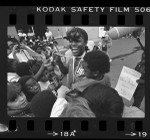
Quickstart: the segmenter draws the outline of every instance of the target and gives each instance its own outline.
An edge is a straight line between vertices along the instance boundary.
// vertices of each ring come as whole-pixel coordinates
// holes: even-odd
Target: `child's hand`
[[[66,94],[71,91],[70,90],[68,87],[67,87],[63,85],[57,90],[58,96],[56,97],[61,98],[65,98]]]
[[[51,62],[50,59],[47,59],[43,60],[43,66],[46,67],[50,67],[51,66]]]
[[[14,45],[13,49],[12,50],[13,53],[17,52],[18,45]]]

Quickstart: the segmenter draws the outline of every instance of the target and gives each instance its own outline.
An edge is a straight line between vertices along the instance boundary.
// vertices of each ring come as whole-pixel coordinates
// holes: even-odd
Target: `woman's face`
[[[31,94],[35,94],[41,92],[41,89],[39,84],[35,79],[31,78],[26,82],[26,84],[25,85],[28,92],[33,93]]]
[[[84,52],[84,51],[86,44],[83,39],[84,38],[81,38],[76,42],[70,39],[69,42],[71,50],[74,56],[81,56]]]

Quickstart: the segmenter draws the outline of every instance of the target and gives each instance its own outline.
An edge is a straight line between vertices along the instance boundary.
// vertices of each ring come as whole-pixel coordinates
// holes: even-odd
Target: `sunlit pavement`
[[[136,39],[132,38],[123,38],[125,39],[113,40],[112,45],[112,46],[109,50],[109,54],[111,59],[112,59],[109,75],[110,75],[112,87],[115,88],[116,85],[121,71],[123,66],[128,66],[126,67],[132,68],[134,69],[137,64],[141,59],[141,55],[143,51],[140,48],[140,46]],[[143,38],[141,38],[141,42],[145,47],[145,39]]]

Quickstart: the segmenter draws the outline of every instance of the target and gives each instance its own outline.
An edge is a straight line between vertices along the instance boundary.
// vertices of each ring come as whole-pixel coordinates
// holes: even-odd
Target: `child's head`
[[[83,97],[87,99],[89,103],[89,106],[94,113],[95,113],[96,117],[121,117],[123,112],[124,104],[122,99],[119,95],[116,90],[110,87],[103,85],[99,83],[98,83],[90,86],[83,91]]]
[[[87,78],[91,78],[95,79],[95,78],[99,77],[99,76],[109,72],[110,70],[110,65],[109,58],[104,52],[97,50],[95,51],[93,51],[86,53],[83,59],[84,59],[83,63],[84,73]]]
[[[49,79],[49,71],[46,69],[45,69],[42,74],[41,78],[40,79],[41,82],[47,82]]]
[[[95,115],[91,110],[89,107],[88,102],[85,98],[80,97],[76,97],[78,98],[74,98],[70,103],[69,101],[69,105],[68,103],[60,116],[61,117],[95,117]]]
[[[31,105],[30,108],[33,113],[34,113],[35,117],[50,117],[51,112],[53,105],[54,104],[56,100],[56,96],[49,90],[46,90],[42,91],[42,92],[35,95],[31,101]]]
[[[10,72],[16,72],[16,68],[18,64],[18,61],[14,59],[8,59],[8,64],[7,62],[8,68],[8,72],[10,69]]]
[[[67,32],[67,38],[70,44],[70,47],[74,56],[80,56],[84,53],[86,44],[87,44],[88,39],[88,35],[85,30],[84,30],[80,28],[75,28],[75,27],[73,28]]]
[[[50,57],[52,52],[51,47],[47,46],[46,45],[44,53],[46,57],[46,58]]]
[[[22,85],[21,86],[23,92],[26,96],[28,101],[32,101],[31,100],[35,94],[39,93],[40,91],[41,93],[41,89],[39,83],[31,76],[24,76],[20,78],[18,82]]]
[[[26,62],[20,62],[22,63],[18,63],[15,70],[17,74],[21,77],[26,75],[30,75],[33,73],[31,73],[29,64]]]
[[[10,109],[16,109],[14,110],[19,109],[21,109],[27,107],[28,103],[26,99],[26,96],[24,94],[21,90],[21,88],[20,84],[16,82],[11,82],[13,83],[8,83],[7,86],[7,108]],[[9,116],[9,111],[8,114]]]

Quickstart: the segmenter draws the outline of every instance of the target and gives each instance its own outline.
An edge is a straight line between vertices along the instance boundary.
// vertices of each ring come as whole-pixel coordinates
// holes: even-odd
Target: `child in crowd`
[[[34,95],[40,92],[41,92],[41,90],[40,86],[37,81],[33,76],[24,76],[20,78],[18,82],[21,84],[22,91],[23,91],[28,101],[29,102],[30,102]]]
[[[95,113],[96,117],[125,117],[123,118],[130,117],[141,117],[141,118],[145,116],[145,113],[141,110],[136,107],[132,106],[128,107],[124,105],[122,98],[123,97],[120,97],[116,90],[110,87],[96,83],[98,84],[93,84],[83,91],[82,97],[86,98],[88,100],[89,104],[89,106],[94,113]]]
[[[50,60],[45,60],[42,64],[38,72],[33,76],[29,76],[27,75],[20,78],[18,82],[21,84],[22,91],[23,91],[26,96],[28,101],[30,102],[34,95],[42,91],[41,90],[39,83],[38,85],[39,78],[40,79],[42,74],[45,69],[45,67],[50,66],[48,65],[49,61]]]
[[[39,85],[40,83],[41,91],[46,90],[47,90],[50,84],[49,79],[49,72],[46,68],[43,72],[41,77],[39,81],[38,80]]]
[[[35,116],[36,117],[46,117],[48,118],[51,112],[53,105],[54,104],[56,100],[56,96],[49,90],[45,90],[35,95],[31,101],[31,105],[30,108],[31,110]]]
[[[84,57],[83,58],[82,67],[83,65],[84,73],[85,77],[80,81],[75,83],[75,84],[72,85],[73,90],[74,89],[78,89],[81,92],[90,85],[94,83],[100,83],[102,84],[110,87],[111,85],[110,79],[108,75],[106,75],[110,70],[110,64],[109,59],[107,55],[101,51],[93,51],[86,53]]]
[[[7,83],[7,112],[9,116],[22,116],[26,114],[27,112],[31,112],[29,110],[29,104],[27,100],[26,101],[26,96],[24,94],[21,90],[21,87],[19,83],[15,82],[11,82]]]
[[[119,95],[116,90],[112,88],[101,84],[97,83],[90,86],[83,91],[82,97],[83,97],[88,100],[91,110],[95,113],[96,117],[121,117],[123,112],[123,108],[124,106],[122,98]]]

